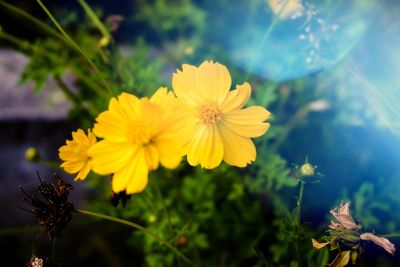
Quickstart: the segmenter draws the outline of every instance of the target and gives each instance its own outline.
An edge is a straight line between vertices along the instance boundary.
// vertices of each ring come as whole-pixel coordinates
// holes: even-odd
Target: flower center
[[[205,105],[203,105],[198,108],[198,114],[200,122],[204,124],[213,124],[218,122],[222,119],[223,115],[217,104],[213,103]]]
[[[80,145],[75,141],[73,141],[73,150],[77,158],[81,161],[85,161],[88,157],[87,153],[88,147]]]
[[[150,130],[148,125],[145,123],[141,121],[131,121],[128,127],[128,132],[127,134],[129,139],[133,144],[140,145],[146,144],[150,142],[151,136]]]

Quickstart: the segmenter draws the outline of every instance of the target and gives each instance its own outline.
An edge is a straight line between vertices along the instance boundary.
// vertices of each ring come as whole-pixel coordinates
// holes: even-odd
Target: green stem
[[[53,161],[48,160],[40,159],[37,163],[41,164],[49,168],[56,169],[54,170],[59,170],[63,171],[63,170],[60,166],[61,164],[59,162]]]
[[[379,235],[382,237],[389,238],[399,238],[400,237],[400,233],[398,232],[395,233],[383,235]]]
[[[175,231],[174,230],[172,223],[170,219],[169,213],[166,206],[164,199],[163,200],[162,195],[157,182],[156,180],[155,182],[153,178],[153,182],[156,193],[158,198],[159,198],[162,208],[164,212],[164,214],[167,220],[168,225],[172,234],[174,234]]]
[[[81,103],[78,97],[74,94],[72,92],[61,78],[59,75],[55,75],[54,79],[61,90],[68,99],[76,105],[81,105]]]
[[[262,48],[274,29],[278,23],[279,21],[279,17],[288,4],[289,0],[286,0],[279,11],[274,17],[272,22],[268,28],[260,42],[258,47],[256,51],[257,51],[258,54],[262,49]],[[254,68],[256,60],[258,59],[258,55],[254,55],[256,56],[252,56],[252,58],[251,63],[244,80],[246,81],[249,77]]]
[[[299,109],[283,127],[282,131],[280,133],[274,142],[270,147],[270,150],[275,151],[276,151],[287,138],[286,138],[294,128],[304,121],[305,117],[306,119],[310,112],[310,110],[309,105],[307,104]]]
[[[69,89],[68,85],[64,82],[60,76],[56,75],[55,74],[54,78],[61,91],[62,91],[67,98],[77,106],[79,106],[83,107],[83,105],[80,99]],[[94,117],[96,117],[98,113],[95,108],[94,109],[92,105],[90,105],[86,107],[90,114]]]
[[[299,231],[301,226],[301,210],[303,197],[304,191],[304,187],[305,183],[300,180],[299,179],[300,185],[299,194],[297,202],[297,206],[296,213],[297,217],[296,219],[297,225],[296,229],[297,233],[297,239],[295,244],[296,248],[297,260],[297,267],[301,267],[302,265],[302,257],[300,249],[301,251],[301,246],[300,242],[302,241],[299,235]]]
[[[41,7],[48,16],[53,23],[62,34],[68,41],[72,47],[73,47],[80,53],[93,69],[102,81],[104,85],[108,90],[110,94],[113,94],[112,90],[110,86],[100,71],[89,57],[85,51],[75,42],[72,39],[64,30],[51,13],[47,8],[42,2],[41,0],[36,0]]]
[[[103,36],[111,40],[112,39],[111,35],[92,9],[84,0],[77,0],[85,11],[88,17],[91,19],[95,26],[96,26]]]
[[[77,212],[86,215],[100,218],[118,223],[126,225],[139,230],[152,237],[159,242],[167,247],[176,254],[183,260],[187,263],[192,266],[196,266],[192,261],[188,259],[185,255],[176,248],[170,244],[165,240],[161,237],[144,227],[138,224],[122,219],[95,212],[79,209],[75,211]]]
[[[14,235],[18,235],[26,233],[36,233],[40,231],[42,227],[34,225],[36,226],[32,226],[26,227],[27,226],[19,227],[12,227],[0,228],[0,236]]]
[[[303,197],[304,191],[304,187],[305,183],[301,181],[298,182],[300,182],[299,197],[298,195],[297,206],[297,221],[298,227],[301,223],[301,209]]]

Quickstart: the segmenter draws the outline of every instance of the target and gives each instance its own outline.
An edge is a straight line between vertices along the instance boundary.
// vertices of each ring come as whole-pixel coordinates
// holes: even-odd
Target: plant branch
[[[142,226],[133,222],[107,215],[85,210],[79,209],[75,211],[77,212],[86,215],[100,218],[118,223],[126,225],[141,231],[148,235],[152,237],[159,242],[167,247],[187,263],[192,266],[197,266],[190,260],[180,251],[165,240],[164,239],[153,232]]]

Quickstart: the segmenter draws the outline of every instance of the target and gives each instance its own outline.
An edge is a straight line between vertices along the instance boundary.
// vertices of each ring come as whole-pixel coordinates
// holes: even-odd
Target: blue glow
[[[257,20],[256,24],[252,25],[252,30],[237,34],[242,38],[231,43],[231,48],[233,56],[233,61],[246,71],[274,81],[281,81],[301,77],[328,68],[344,58],[368,29],[379,9],[378,1],[372,0],[356,0],[352,1],[344,0],[331,1],[327,0],[313,3],[309,1],[303,1],[304,10],[302,17],[280,21],[274,21],[273,13],[266,9],[264,17]]]

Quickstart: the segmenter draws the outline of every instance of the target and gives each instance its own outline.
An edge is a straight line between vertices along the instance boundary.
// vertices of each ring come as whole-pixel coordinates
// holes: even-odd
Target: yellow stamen
[[[222,111],[221,111],[217,105],[217,104],[212,103],[212,104],[203,105],[198,108],[198,112],[200,122],[204,124],[213,124],[218,122],[222,119],[223,115]]]
[[[128,136],[130,137],[130,141],[134,144],[139,145],[147,144],[150,142],[151,136],[149,128],[150,127],[143,122],[141,121],[132,121],[128,127]]]

